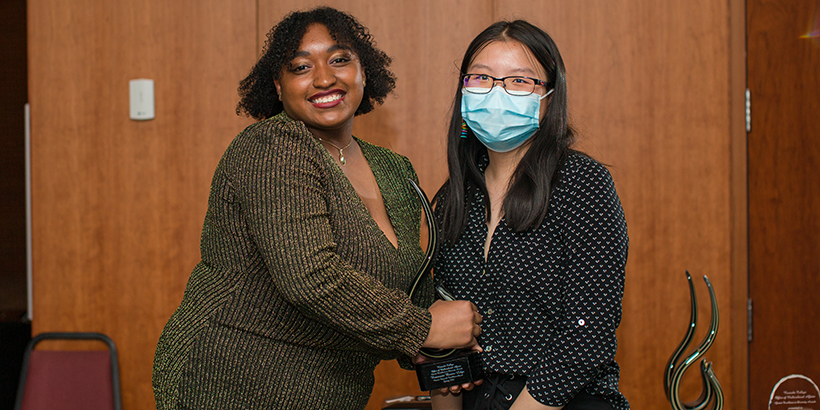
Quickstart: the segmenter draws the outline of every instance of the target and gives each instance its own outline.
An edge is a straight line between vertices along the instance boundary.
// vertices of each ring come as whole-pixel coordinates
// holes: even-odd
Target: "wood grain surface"
[[[34,296],[33,331],[98,331],[108,334],[119,346],[124,408],[145,409],[154,407],[151,377],[153,355],[161,329],[179,303],[189,273],[199,258],[199,239],[212,172],[228,141],[250,121],[234,115],[237,80],[244,75],[255,59],[255,1],[87,1],[69,2],[37,0],[29,2],[30,97],[32,121]],[[155,80],[156,119],[142,122],[129,120],[129,79],[148,78]]]
[[[771,393],[780,379],[793,374],[801,374],[820,384],[820,356],[816,353],[820,332],[820,316],[817,307],[820,282],[820,175],[817,171],[820,158],[819,134],[820,92],[820,1],[751,0],[747,3],[749,87],[752,105],[751,131],[749,135],[749,288],[754,310],[753,342],[749,345],[750,393],[750,410],[767,409]]]

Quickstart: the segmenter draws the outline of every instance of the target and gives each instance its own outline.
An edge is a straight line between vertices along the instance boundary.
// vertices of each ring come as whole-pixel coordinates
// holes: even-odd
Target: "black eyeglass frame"
[[[498,78],[486,74],[470,73],[461,74],[461,79],[462,89],[467,92],[475,94],[486,94],[490,92],[496,82],[500,81],[504,89],[508,94],[516,96],[526,96],[534,93],[536,85],[541,85],[547,89],[549,89],[549,84],[545,81],[535,78],[524,76],[509,76]],[[534,81],[533,88],[528,94],[516,94],[507,89],[507,85],[505,80],[511,78],[520,78]],[[489,88],[471,87],[464,87],[465,78],[469,76],[482,76],[490,78],[493,80],[493,86]],[[472,91],[467,88],[474,88],[487,91],[479,92]]]

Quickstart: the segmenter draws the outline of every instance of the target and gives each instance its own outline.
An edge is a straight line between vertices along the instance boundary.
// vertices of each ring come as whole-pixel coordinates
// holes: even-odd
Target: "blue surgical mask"
[[[498,152],[507,152],[519,147],[529,139],[539,128],[540,101],[552,93],[553,89],[541,96],[535,93],[524,96],[515,96],[508,94],[501,86],[495,86],[489,93],[479,94],[463,91],[461,105],[462,118],[480,141],[490,150]]]

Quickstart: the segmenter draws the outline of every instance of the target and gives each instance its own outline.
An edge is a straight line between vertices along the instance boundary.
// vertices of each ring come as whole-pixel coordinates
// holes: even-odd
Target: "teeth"
[[[334,95],[330,95],[313,99],[312,102],[317,103],[327,103],[332,102],[338,100],[342,98],[342,94],[332,94]]]

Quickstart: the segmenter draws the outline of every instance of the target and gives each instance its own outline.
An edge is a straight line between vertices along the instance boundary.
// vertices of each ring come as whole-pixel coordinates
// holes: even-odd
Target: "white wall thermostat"
[[[133,120],[150,120],[155,117],[154,98],[154,81],[150,79],[135,79],[129,81],[130,97],[130,118]]]

